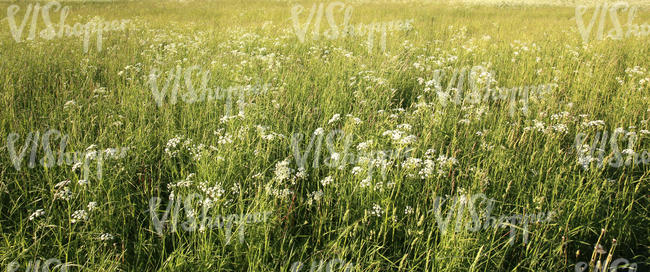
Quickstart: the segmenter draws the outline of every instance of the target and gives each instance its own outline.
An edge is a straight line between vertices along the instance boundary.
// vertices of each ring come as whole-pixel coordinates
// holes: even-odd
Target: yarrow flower
[[[332,183],[333,179],[331,176],[328,176],[326,177],[320,182],[322,185],[324,187]]]
[[[360,187],[362,188],[369,187],[371,184],[371,178],[369,175],[368,177],[361,181],[360,183]]]
[[[433,176],[434,171],[435,167],[435,163],[433,160],[429,159],[428,159],[423,162],[424,167],[419,171],[419,176],[420,174],[421,179],[425,179]]]
[[[373,204],[373,208],[371,212],[370,211],[371,215],[373,215],[379,217],[381,217],[383,213],[383,210],[380,205],[376,204]]]
[[[328,121],[328,124],[330,124],[339,120],[340,120],[340,114],[336,113],[338,114],[334,114],[332,118]]]
[[[76,210],[72,215],[71,223],[73,223],[73,224],[77,222],[84,221],[88,219],[88,213],[84,210]]]
[[[367,140],[369,141],[359,143],[357,146],[357,150],[362,151],[366,151],[371,146],[373,142],[372,140]]]
[[[105,234],[101,234],[99,238],[100,240],[105,241],[113,240],[114,238],[114,236],[108,233],[103,233]]]
[[[89,202],[87,206],[89,212],[93,211],[97,206],[97,203],[95,202]]]
[[[32,221],[37,218],[44,215],[45,213],[46,212],[42,209],[37,209],[36,211],[32,213],[29,217],[29,221]]]
[[[406,206],[404,213],[407,215],[412,214],[413,214],[414,210],[411,206]]]
[[[289,160],[288,158],[280,162],[276,163],[275,170],[275,179],[279,181],[283,181],[289,179],[290,176],[292,172],[292,170],[289,166]]]
[[[68,187],[65,187],[61,190],[57,191],[54,195],[54,199],[60,199],[68,201],[69,200],[72,198],[72,193]]]
[[[307,204],[311,206],[314,202],[318,202],[322,199],[323,193],[322,189],[317,191],[311,192],[308,196]]]

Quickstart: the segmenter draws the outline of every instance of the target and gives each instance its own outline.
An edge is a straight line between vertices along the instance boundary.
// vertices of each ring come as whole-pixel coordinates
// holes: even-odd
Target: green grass
[[[577,262],[589,262],[599,237],[606,252],[617,239],[613,257],[636,262],[641,272],[648,268],[650,252],[649,165],[582,169],[574,145],[576,133],[587,132],[589,145],[598,130],[611,132],[620,127],[639,135],[634,151],[649,150],[648,135],[650,114],[649,85],[650,72],[633,73],[626,68],[650,68],[648,37],[593,41],[584,46],[576,25],[574,7],[545,5],[446,5],[427,2],[353,4],[352,24],[414,19],[413,29],[388,33],[385,52],[381,52],[376,36],[373,52],[367,50],[365,37],[345,38],[299,42],[291,20],[292,3],[283,1],[147,1],[104,3],[64,3],[71,8],[66,23],[87,22],[97,15],[105,20],[131,20],[126,30],[104,32],[101,52],[91,38],[89,52],[84,54],[82,38],[68,37],[17,43],[11,36],[7,19],[0,21],[0,270],[16,260],[23,271],[30,260],[55,258],[78,265],[69,271],[287,271],[295,261],[303,262],[307,271],[312,261],[339,259],[354,263],[354,271],[573,271]],[[303,151],[316,128],[324,128],[323,138],[338,128],[351,137],[351,151],[358,155],[357,144],[373,139],[368,150],[402,150],[413,147],[412,156],[425,160],[428,149],[434,149],[433,160],[443,155],[457,159],[454,165],[438,165],[429,178],[420,178],[421,165],[411,169],[400,158],[385,171],[386,179],[374,174],[370,187],[362,186],[368,166],[360,163],[363,173],[355,176],[350,165],[342,169],[322,164],[331,153],[323,139],[320,168],[307,167],[304,177],[296,177],[298,167],[290,144],[293,133],[305,134],[300,146]],[[245,241],[240,244],[235,233],[228,245],[225,230],[156,234],[148,208],[151,197],[162,197],[159,217],[169,203],[168,196],[173,191],[176,198],[202,192],[199,184],[220,185],[224,191],[209,211],[210,216],[272,212],[267,221],[246,226]],[[427,91],[417,79],[432,80],[435,69],[450,71],[479,65],[488,66],[496,81],[495,86],[512,87],[557,83],[550,93],[530,101],[527,115],[518,110],[512,116],[505,101],[487,101],[477,105],[439,104],[435,90]],[[125,158],[103,162],[103,179],[91,178],[88,186],[77,185],[82,173],[67,166],[28,168],[30,148],[19,172],[13,167],[6,144],[9,133],[21,135],[15,146],[22,147],[27,133],[55,129],[68,136],[66,151],[82,151],[94,143],[99,149],[130,147]],[[529,225],[529,240],[525,245],[518,230],[514,244],[508,243],[508,228],[440,233],[433,211],[437,196],[471,195],[481,193],[494,200],[493,216],[554,211],[557,215],[549,222]],[[244,116],[221,122],[229,102],[224,98],[194,103],[156,104],[148,79],[153,68],[167,72],[178,65],[184,70],[196,64],[209,73],[209,86],[224,88],[255,83],[260,79],[272,88],[245,96]],[[197,161],[187,149],[174,158],[164,152],[169,140],[179,135],[205,147]],[[416,140],[409,144],[396,143],[382,133],[399,127],[408,123]],[[98,202],[87,221],[71,224],[71,215],[91,202]],[[70,179],[71,200],[55,199],[55,184]],[[634,23],[650,23],[649,9],[640,8]],[[288,179],[277,178],[284,160],[293,171]],[[190,187],[167,187],[194,173]],[[603,128],[583,127],[584,122],[603,119]],[[339,135],[332,149],[342,153],[345,141]],[[305,9],[298,19],[304,23],[312,3],[301,2]],[[32,221],[27,218],[39,208],[46,214]],[[547,130],[524,129],[536,125],[534,120],[543,122]],[[322,198],[310,201],[310,194],[321,189]],[[22,3],[16,21],[22,20],[27,3]],[[293,193],[283,197],[270,192],[286,189]],[[551,130],[551,126],[565,124],[566,132]],[[335,11],[336,23],[343,22],[343,11]],[[380,216],[370,215],[376,205],[384,211]],[[98,238],[106,232],[115,238],[105,242]],[[219,143],[219,137],[229,134],[232,142]],[[333,183],[324,186],[319,182],[330,175]],[[58,22],[58,12],[51,12],[53,24]],[[5,11],[11,3],[0,3],[0,10]],[[327,123],[337,113],[341,120]],[[462,223],[472,218],[466,210]],[[330,27],[323,16],[322,30]],[[312,166],[314,150],[306,161]],[[45,154],[40,144],[37,159]],[[413,214],[405,214],[406,206],[412,207]],[[240,103],[230,107],[236,115]],[[281,135],[267,140],[271,132]],[[103,86],[106,93],[93,92]],[[63,107],[71,99],[76,105]]]

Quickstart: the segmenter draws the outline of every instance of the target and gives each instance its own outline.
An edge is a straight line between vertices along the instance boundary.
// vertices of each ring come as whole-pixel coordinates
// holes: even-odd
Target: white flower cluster
[[[407,215],[413,214],[414,213],[414,209],[410,206],[406,206],[405,209],[404,213]]]
[[[88,218],[89,217],[87,212],[86,211],[82,209],[83,210],[78,210],[74,212],[71,216],[72,218],[70,222],[73,224],[82,221],[86,221]]]
[[[314,202],[318,202],[322,199],[323,193],[323,191],[322,190],[318,190],[310,193],[308,195],[307,205],[311,206]]]
[[[206,149],[204,144],[194,144],[192,139],[177,135],[173,138],[169,139],[164,150],[167,155],[171,158],[180,157],[181,154],[189,154],[193,160],[198,161],[202,158],[203,154]],[[181,153],[186,151],[188,153]]]
[[[102,241],[109,241],[114,239],[114,236],[112,234],[106,233],[104,233],[100,235],[99,239]]]
[[[71,181],[69,180],[65,180],[63,181],[58,183],[53,187],[57,190],[56,191],[54,195],[54,199],[60,199],[68,201],[72,198],[72,193],[68,187],[67,185],[69,185]]]
[[[325,187],[333,182],[333,178],[330,176],[325,177],[323,180],[322,179],[320,183],[321,183],[323,187]]]
[[[373,204],[373,207],[371,211],[370,212],[371,215],[374,216],[380,217],[382,216],[384,212],[381,206],[377,204]]]
[[[334,114],[332,118],[328,121],[328,124],[331,124],[339,120],[340,120],[340,114],[336,113],[338,114]]]
[[[293,171],[294,170],[289,167],[289,158],[286,158],[286,159],[280,162],[276,163],[275,170],[275,175],[274,179],[280,182],[282,182],[289,179]]]
[[[268,141],[272,141],[276,139],[282,139],[286,138],[286,136],[282,134],[271,131],[267,133],[268,127],[259,125],[257,125],[256,128],[261,138]]]
[[[417,139],[418,138],[414,135],[408,135],[408,133],[411,129],[411,125],[407,124],[401,124],[396,127],[399,129],[393,130],[388,130],[382,133],[382,136],[389,136],[393,143],[395,143],[401,145],[408,145],[414,143]]]
[[[36,211],[32,213],[29,217],[29,221],[32,221],[37,218],[41,216],[45,215],[45,211],[42,209],[37,209]]]
[[[96,210],[97,204],[96,202],[90,202],[87,204],[87,208],[89,212],[92,212],[95,208]]]
[[[533,124],[532,126],[528,126],[523,129],[525,132],[532,131],[540,132],[546,134],[564,134],[568,133],[568,126],[562,123],[552,124],[546,124],[542,121],[534,119],[532,120]],[[559,114],[555,114],[551,116],[551,120],[567,120],[572,118],[567,112],[563,112]]]
[[[199,189],[208,196],[211,201],[217,200],[221,198],[225,192],[220,182],[216,182],[214,186],[209,186],[207,181],[205,181],[199,183]]]

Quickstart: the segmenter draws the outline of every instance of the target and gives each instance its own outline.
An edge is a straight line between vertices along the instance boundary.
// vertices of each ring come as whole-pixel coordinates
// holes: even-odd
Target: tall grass
[[[274,1],[227,1],[68,3],[71,14],[65,22],[87,22],[97,15],[105,20],[131,19],[126,31],[105,32],[101,52],[92,46],[85,54],[81,38],[67,37],[15,43],[6,19],[0,22],[0,131],[0,242],[0,266],[17,260],[23,270],[33,258],[55,258],[78,265],[70,270],[107,271],[287,271],[296,260],[307,264],[337,258],[355,263],[354,271],[574,271],[576,262],[590,262],[597,241],[607,250],[618,240],[612,258],[625,258],[647,270],[650,247],[648,165],[583,169],[578,163],[574,138],[581,131],[593,138],[597,131],[612,131],[619,127],[639,133],[636,151],[647,150],[650,112],[648,82],[649,72],[625,72],[636,66],[649,69],[648,37],[595,41],[585,46],[576,28],[574,7],[445,5],[429,2],[353,4],[352,24],[414,19],[414,29],[387,34],[387,52],[367,50],[365,37],[297,41],[290,16],[293,3]],[[360,186],[366,176],[352,173],[353,166],[308,168],[300,173],[290,144],[293,133],[305,134],[300,149],[304,150],[317,127],[328,133],[337,129],[352,137],[354,153],[360,143],[373,140],[370,150],[414,149],[412,156],[425,161],[427,150],[434,149],[433,158],[456,158],[456,164],[437,161],[436,170],[427,178],[420,177],[423,164],[411,169],[406,159],[399,159],[386,169],[386,179],[374,174],[369,186]],[[224,229],[156,235],[148,208],[151,197],[162,198],[161,215],[172,191],[177,200],[200,190],[200,184],[224,188],[210,210],[211,216],[272,211],[269,221],[247,225],[244,244],[234,239],[227,244]],[[79,186],[80,172],[68,166],[15,169],[8,154],[7,135],[18,132],[21,147],[28,133],[52,128],[68,135],[68,151],[84,150],[94,143],[98,148],[131,147],[125,159],[104,161],[102,179],[91,178],[88,186]],[[547,95],[530,101],[528,115],[518,110],[512,116],[505,101],[489,101],[476,105],[439,104],[435,90],[426,91],[418,79],[431,80],[435,69],[453,70],[482,64],[494,72],[496,86],[511,87],[555,83],[559,86]],[[195,66],[210,72],[210,85],[224,87],[253,84],[259,79],[272,85],[270,90],[247,96],[243,116],[224,119],[227,100],[156,105],[149,81],[150,71]],[[529,241],[523,243],[520,229],[513,244],[508,243],[510,227],[441,233],[433,211],[437,196],[456,196],[481,193],[495,200],[493,216],[555,211],[556,216],[547,223],[529,225]],[[413,143],[401,144],[382,134],[388,130],[399,130],[400,123],[412,126],[403,133],[417,137]],[[71,215],[91,202],[99,204],[86,221],[71,223]],[[57,183],[70,179],[71,200],[56,199]],[[182,138],[177,157],[168,155],[169,139]],[[647,9],[640,9],[634,23],[650,22]],[[285,159],[293,172],[286,178],[278,177]],[[172,187],[194,173],[190,187]],[[582,125],[594,120],[604,120],[605,126],[595,128]],[[39,208],[46,214],[31,221],[27,218]],[[312,3],[302,2],[306,10],[299,19],[305,21]],[[334,150],[343,151],[343,140],[336,140]],[[28,4],[20,1],[20,21]],[[322,159],[332,154],[323,143]],[[115,237],[109,241],[99,239],[105,232]],[[325,187],[320,181],[329,176],[333,182]],[[536,121],[544,124],[544,130],[534,128]],[[13,3],[0,3],[3,12]],[[39,145],[38,160],[45,154]],[[341,119],[328,123],[336,113]],[[471,218],[466,211],[462,223]],[[319,200],[312,196],[321,189]],[[273,193],[286,189],[290,194]]]

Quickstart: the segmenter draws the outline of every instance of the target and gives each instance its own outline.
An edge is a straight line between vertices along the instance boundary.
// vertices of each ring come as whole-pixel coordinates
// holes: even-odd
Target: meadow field
[[[162,1],[0,1],[0,271],[617,271],[650,271],[650,54],[650,3],[643,1],[485,1],[367,0],[345,1],[210,0]]]

